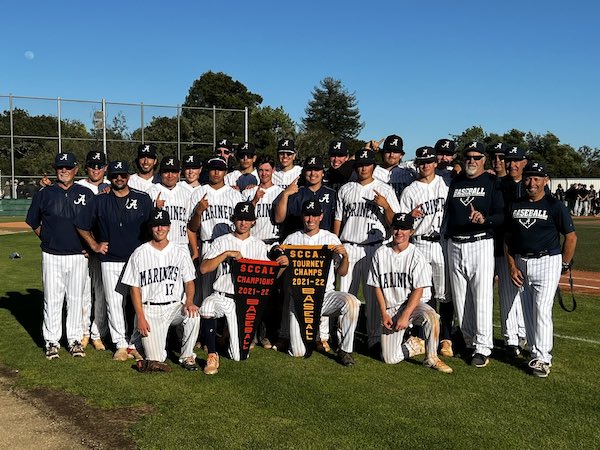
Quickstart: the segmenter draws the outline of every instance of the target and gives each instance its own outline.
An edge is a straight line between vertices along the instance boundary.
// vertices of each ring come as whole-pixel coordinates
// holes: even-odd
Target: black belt
[[[539,252],[532,252],[520,254],[521,258],[538,258],[546,256],[554,256],[562,253],[560,249],[551,249],[549,250],[543,250]]]
[[[491,239],[492,237],[489,233],[485,232],[482,232],[484,233],[480,233],[471,235],[462,235],[452,236],[451,239],[456,242],[461,243],[467,243],[474,242],[487,239]]]
[[[218,291],[216,291],[214,292],[225,297],[233,299],[235,298],[233,294],[230,294]]]
[[[440,236],[437,232],[436,234],[428,235],[423,235],[413,236],[417,239],[418,239],[431,242],[440,242]]]
[[[267,239],[263,240],[264,243],[268,245],[273,244],[278,242],[278,238],[274,238],[270,239]]]
[[[379,245],[383,243],[383,240],[379,240],[379,241],[367,243],[357,243],[345,241],[341,242],[344,244],[347,244],[361,246],[370,246]]]
[[[169,305],[174,303],[178,303],[178,301],[164,302],[155,302],[145,301],[147,302],[142,302],[143,305],[159,306],[165,305]]]

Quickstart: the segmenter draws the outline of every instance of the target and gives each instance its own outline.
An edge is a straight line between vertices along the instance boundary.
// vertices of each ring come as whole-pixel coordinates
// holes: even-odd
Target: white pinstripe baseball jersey
[[[169,242],[187,248],[189,242],[187,224],[189,220],[191,211],[189,210],[190,204],[191,193],[178,185],[170,189],[162,184],[154,184],[147,192],[156,207],[156,200],[160,193],[160,199],[165,201],[163,209],[168,211],[171,221],[171,226],[168,235]]]
[[[410,167],[405,163],[400,163],[400,164],[390,169],[386,169],[380,166],[376,166],[373,175],[375,179],[388,184],[392,187],[398,198],[399,198],[403,190],[414,181],[416,180],[417,174],[415,169]]]
[[[98,195],[99,191],[99,187],[101,186],[103,187],[107,185],[110,185],[110,182],[105,178],[99,186],[89,182],[87,179],[81,179],[76,181],[76,183],[88,188],[89,189],[95,194],[93,195]]]
[[[401,211],[406,212],[412,211],[420,204],[424,217],[416,218],[414,226],[415,235],[426,235],[437,231],[439,234],[444,212],[444,208],[448,194],[449,189],[441,177],[436,175],[430,184],[417,180],[412,183],[403,190],[399,203]]]
[[[273,173],[272,180],[273,183],[283,189],[287,188],[295,179],[301,175],[302,170],[302,166],[294,165],[289,171],[285,171],[278,169]]]
[[[373,201],[376,191],[386,198],[392,210],[396,213],[401,212],[398,200],[391,186],[375,179],[374,181],[364,186],[357,182],[350,182],[342,186],[339,191],[335,219],[342,222],[342,230],[340,236],[341,241],[362,244],[380,242],[390,237],[383,209]]]
[[[197,189],[201,187],[201,185],[195,186],[193,186],[184,180],[177,182],[177,186],[179,186],[191,194],[193,192]]]
[[[290,235],[284,240],[283,244],[298,245],[339,245],[342,243],[335,234],[325,230],[319,230],[319,232],[312,236],[310,236],[303,231],[298,231]],[[329,292],[335,290],[335,271],[333,263],[330,268],[326,284],[325,292]],[[336,259],[334,256],[334,263],[339,262],[339,255]]]
[[[185,296],[184,283],[195,279],[195,270],[189,252],[169,242],[164,249],[159,250],[152,246],[151,242],[147,242],[136,249],[128,260],[121,280],[123,284],[140,288],[142,293],[142,301],[156,303],[185,302]]]
[[[262,240],[269,240],[279,238],[279,226],[273,223],[272,208],[275,200],[284,190],[278,186],[274,185],[269,188],[263,189],[265,193],[264,195],[255,206],[256,220],[256,224],[251,231],[252,235]],[[247,189],[242,192],[244,199],[251,202],[254,198],[258,189],[262,189],[258,187]]]
[[[191,214],[194,210],[198,202],[206,195],[208,202],[208,208],[202,213],[200,230],[200,239],[203,241],[210,241],[231,232],[232,227],[232,223],[230,219],[236,204],[245,200],[240,192],[226,185],[218,189],[214,189],[209,185],[203,185],[191,194],[189,210]]]
[[[212,259],[226,251],[239,251],[244,258],[259,260],[267,260],[268,246],[261,240],[252,236],[243,240],[238,238],[231,232],[225,235],[218,237],[212,244],[204,255],[205,260]],[[228,294],[234,294],[234,287],[231,272],[231,259],[229,258],[222,262],[216,270],[216,280],[214,283],[214,290]]]
[[[154,184],[154,176],[147,180],[141,177],[137,174],[131,174],[128,181],[128,186],[139,191],[143,192],[147,192],[150,187]]]
[[[410,243],[404,251],[398,253],[393,250],[391,243],[380,247],[375,253],[367,280],[367,284],[381,289],[385,299],[387,308],[399,307],[407,301],[411,292],[418,288],[425,287],[421,301],[426,303],[430,298],[430,288],[432,284],[432,277],[430,265],[414,245]]]

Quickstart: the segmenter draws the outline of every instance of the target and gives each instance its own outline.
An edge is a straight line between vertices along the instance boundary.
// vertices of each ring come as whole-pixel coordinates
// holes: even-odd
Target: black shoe
[[[277,351],[281,352],[285,352],[287,351],[289,346],[289,342],[287,339],[283,338],[279,338],[274,342],[272,344],[271,349]]]
[[[514,357],[519,357],[521,354],[521,350],[519,346],[513,345],[507,345],[506,348],[506,352],[509,356]]]
[[[348,353],[342,350],[340,350],[337,355],[338,362],[342,365],[346,367],[352,367],[355,365],[355,361],[351,353]]]
[[[472,358],[470,364],[473,366],[480,368],[484,367],[488,365],[490,361],[488,357],[479,353],[475,353]]]
[[[199,368],[195,361],[195,358],[191,357],[189,357],[184,359],[181,363],[182,368],[183,368],[188,371],[195,371],[199,370]]]

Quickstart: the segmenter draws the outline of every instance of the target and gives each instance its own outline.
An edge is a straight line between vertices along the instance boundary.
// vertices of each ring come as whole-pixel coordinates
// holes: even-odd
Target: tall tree
[[[330,77],[326,77],[314,89],[312,93],[313,98],[309,102],[305,111],[306,117],[302,119],[303,129],[307,132],[324,130],[330,134],[330,139],[353,139],[357,137],[364,126],[357,105],[356,93],[349,93],[340,80]]]

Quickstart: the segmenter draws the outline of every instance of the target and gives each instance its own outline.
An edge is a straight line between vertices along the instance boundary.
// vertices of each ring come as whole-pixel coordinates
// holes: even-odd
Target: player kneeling
[[[217,374],[220,363],[216,347],[216,319],[225,317],[230,335],[229,344],[229,356],[237,362],[241,359],[237,317],[234,296],[234,286],[230,261],[244,258],[268,261],[268,246],[261,240],[251,235],[250,230],[256,224],[255,206],[250,202],[240,202],[235,207],[231,219],[234,224],[234,232],[216,238],[206,252],[199,269],[202,275],[216,270],[216,280],[214,284],[214,293],[205,298],[201,306],[202,328],[203,339],[208,349],[208,359],[203,373],[210,375]],[[279,256],[276,261],[282,266],[287,266],[289,262],[287,256]]]
[[[453,370],[437,357],[437,352],[439,341],[439,314],[422,300],[427,300],[432,281],[431,267],[424,257],[409,240],[413,230],[414,219],[410,214],[396,213],[392,221],[393,237],[391,242],[380,247],[375,253],[367,283],[375,288],[375,294],[381,311],[383,323],[381,341],[383,361],[388,364],[394,364],[420,353],[409,341],[402,343],[405,330],[413,324],[422,326],[425,336],[425,350],[426,356],[423,365],[445,373],[452,373]]]
[[[321,316],[339,317],[340,350],[338,352],[338,361],[345,366],[353,366],[355,362],[352,356],[354,336],[359,314],[360,302],[354,295],[343,292],[335,291],[335,276],[333,268],[330,268],[328,275],[322,307]],[[347,275],[349,264],[348,255],[344,246],[336,235],[328,231],[320,229],[320,224],[323,218],[323,212],[318,200],[308,200],[303,203],[301,213],[302,213],[303,229],[290,235],[285,239],[284,244],[299,245],[329,245],[333,247],[335,271],[338,275],[343,276]],[[303,357],[306,352],[294,306],[291,304],[289,308],[290,314],[290,342],[291,346],[290,355],[297,357]]]
[[[193,304],[195,271],[189,252],[169,242],[167,238],[171,222],[167,210],[154,209],[148,222],[153,238],[136,249],[128,260],[122,279],[122,283],[130,286],[132,301],[136,313],[135,326],[140,335],[144,353],[147,361],[165,362],[167,356],[166,344],[169,327],[183,324],[182,346],[179,362],[187,370],[197,370],[196,357],[193,351],[200,327],[200,319],[197,306]]]

